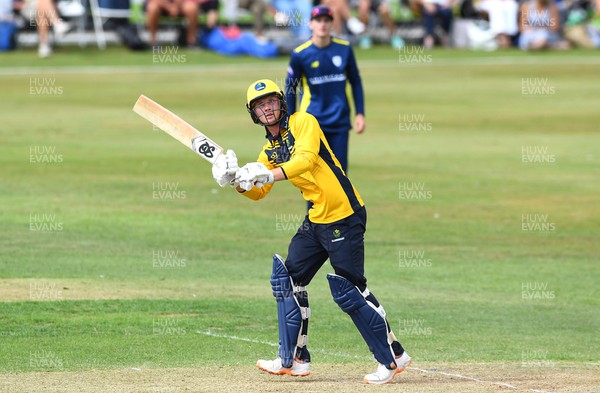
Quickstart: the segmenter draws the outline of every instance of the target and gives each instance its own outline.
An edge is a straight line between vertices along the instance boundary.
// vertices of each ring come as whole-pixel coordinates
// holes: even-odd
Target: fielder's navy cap
[[[317,17],[322,16],[326,16],[333,20],[333,14],[331,10],[328,7],[324,6],[317,6],[312,10],[311,15],[311,20]]]

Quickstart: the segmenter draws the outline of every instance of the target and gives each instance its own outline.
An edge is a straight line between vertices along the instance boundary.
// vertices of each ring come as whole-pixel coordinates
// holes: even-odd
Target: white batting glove
[[[236,174],[239,169],[236,155],[233,150],[229,150],[224,154],[220,155],[216,160],[213,165],[212,170],[213,177],[219,186],[223,187],[228,184],[235,188],[240,184],[236,180]]]
[[[272,173],[264,164],[257,162],[249,163],[240,168],[236,176],[235,181],[239,182],[241,188],[247,191],[251,190],[255,186],[261,188],[265,184],[269,184],[274,182],[274,177]]]

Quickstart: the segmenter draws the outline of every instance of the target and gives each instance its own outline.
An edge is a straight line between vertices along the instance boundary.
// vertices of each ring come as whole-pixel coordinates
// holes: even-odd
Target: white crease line
[[[208,331],[196,331],[197,334],[201,334],[213,337],[224,338],[240,341],[248,342],[266,345],[276,347],[278,347],[278,344],[271,342],[241,337],[228,335],[224,335],[212,332],[211,330],[206,330]]]
[[[502,386],[513,389],[518,390],[519,388],[513,385],[507,383],[499,382],[486,381],[471,377],[466,376],[459,374],[455,374],[438,371],[431,371],[417,368],[413,367],[408,367],[408,369],[417,371],[425,373],[435,373],[451,377],[456,377],[456,378],[468,380],[480,383],[485,383],[497,385]]]
[[[272,342],[235,336],[216,333],[210,330],[204,331],[196,331],[196,333],[205,335],[213,337],[222,338],[253,343],[266,345],[274,347],[279,347],[279,343],[274,343]],[[317,349],[312,349],[309,351],[313,352],[318,353],[329,356],[342,357],[340,358],[355,359],[366,360],[368,359],[362,356],[350,355],[341,353],[331,352],[326,351]]]
[[[522,390],[514,385],[502,382],[487,381],[459,374],[441,372],[443,371],[432,371],[413,367],[409,367],[406,369],[418,371],[424,373],[440,374],[445,376],[458,378],[480,383],[496,385],[516,390]],[[267,345],[273,347],[278,347],[279,344],[272,342],[235,336],[216,333],[209,330],[204,331],[197,331],[195,333],[218,338],[222,338],[253,343]],[[311,349],[311,351],[326,355],[354,359],[363,359],[363,357],[355,356],[339,353]],[[537,393],[556,393],[555,391],[551,391],[532,389],[525,390]]]
[[[518,387],[507,383],[501,382],[486,381],[471,377],[462,375],[460,374],[448,373],[440,371],[431,371],[417,368],[413,367],[408,367],[408,369],[418,371],[425,373],[434,373],[456,378],[468,380],[480,383],[496,385],[508,388],[515,390],[523,390]],[[525,389],[528,391],[539,393],[556,393],[555,391],[551,391],[532,389]]]

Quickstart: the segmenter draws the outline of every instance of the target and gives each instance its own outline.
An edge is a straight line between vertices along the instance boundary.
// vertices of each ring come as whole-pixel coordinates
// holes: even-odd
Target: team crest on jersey
[[[320,63],[319,63],[318,59],[316,62],[315,60],[312,64],[311,62],[311,68],[318,68]]]
[[[340,67],[342,64],[342,60],[341,56],[336,56],[332,57],[332,59],[333,64],[337,67]]]

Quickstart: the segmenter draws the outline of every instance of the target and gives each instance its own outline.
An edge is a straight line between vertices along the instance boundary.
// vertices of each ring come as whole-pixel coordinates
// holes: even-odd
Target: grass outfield
[[[113,391],[213,391],[200,383],[239,367],[243,376],[234,387],[254,391],[297,389],[316,391],[362,390],[361,375],[374,369],[374,362],[353,324],[331,299],[325,275],[332,270],[327,263],[308,288],[311,298],[310,346],[315,368],[312,376],[288,385],[252,370],[256,359],[275,357],[277,336],[276,310],[269,283],[272,253],[286,254],[288,242],[303,218],[304,203],[290,184],[278,184],[266,200],[256,203],[215,185],[208,165],[130,110],[140,93],[150,96],[237,153],[241,163],[254,161],[263,142],[262,130],[252,124],[244,106],[245,90],[253,80],[266,77],[282,83],[288,59],[226,58],[202,52],[185,52],[185,63],[154,63],[151,53],[71,48],[59,50],[49,61],[38,61],[34,50],[0,55],[0,84],[2,88],[0,225],[0,378],[7,380],[8,391],[82,391],[78,384],[85,380],[101,391],[107,382]],[[366,272],[371,289],[385,306],[390,324],[414,359],[413,369],[407,371],[405,391],[498,391],[485,381],[514,382],[516,388],[590,392],[598,384],[600,241],[600,110],[597,52],[582,51],[533,55],[517,52],[475,53],[443,50],[421,53],[382,48],[357,52],[366,93],[367,131],[363,136],[351,135],[350,176],[366,203],[370,219],[366,239]],[[468,375],[483,382],[450,383],[443,373]],[[146,373],[143,378],[126,376],[133,370]]]

